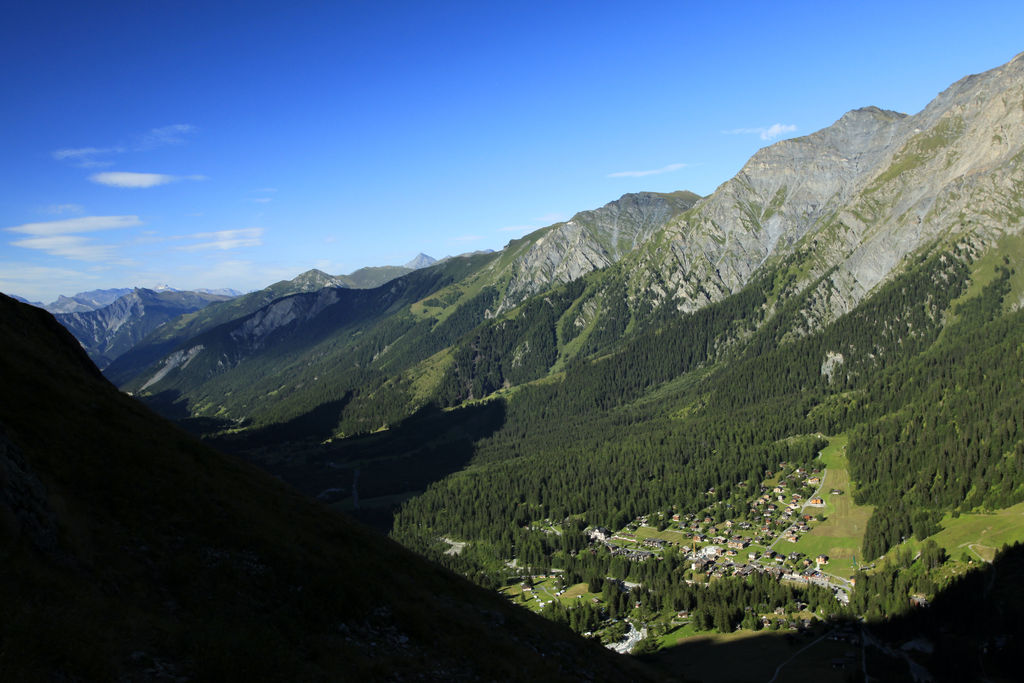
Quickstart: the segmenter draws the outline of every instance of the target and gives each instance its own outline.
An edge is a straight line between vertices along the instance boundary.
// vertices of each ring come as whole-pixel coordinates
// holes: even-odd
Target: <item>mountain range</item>
[[[1024,384],[1024,163],[1024,54],[1000,67],[959,80],[913,116],[869,106],[846,113],[827,129],[767,146],[712,194],[636,192],[512,241],[502,251],[447,258],[403,273],[375,271],[364,288],[317,271],[174,318],[123,348],[104,370],[111,382],[220,450],[239,455],[322,502],[381,528],[406,547],[575,629],[615,642],[627,622],[647,634],[639,651],[664,649],[680,633],[784,626],[802,631],[850,620],[864,649],[873,628],[970,581],[978,563],[997,561],[999,544],[1024,539],[1017,512],[1024,501]],[[937,678],[970,676],[949,654],[1003,673],[1022,632],[1009,611],[963,631],[950,622],[929,637],[946,644],[909,664],[889,645],[875,647],[893,668],[921,666]],[[708,538],[752,547],[749,565],[736,556],[696,554]],[[777,556],[784,533],[799,551]],[[1006,526],[979,526],[994,515]]]
[[[239,291],[227,288],[180,291],[165,284],[152,288],[92,290],[69,297],[61,296],[49,305],[36,304],[19,297],[15,299],[49,310],[77,338],[91,358],[102,370],[169,321],[200,310],[210,303],[219,303],[245,296]],[[292,280],[276,283],[239,301],[231,308],[221,311],[221,315],[229,317],[243,311],[252,310],[285,294],[302,291],[315,291],[324,287],[371,288],[437,261],[422,253],[404,266],[365,267],[346,275],[332,276],[315,269],[301,274]]]
[[[1022,130],[1019,97],[1024,60],[1020,56],[1001,68],[956,82],[919,114],[909,116],[872,107],[851,111],[825,130],[767,147],[756,154],[736,176],[705,199],[689,193],[631,195],[513,241],[500,253],[458,259],[460,266],[435,265],[432,273],[409,275],[369,294],[311,292],[286,301],[270,302],[264,310],[249,309],[222,327],[189,328],[171,344],[161,338],[162,360],[148,353],[149,370],[137,363],[114,379],[128,389],[176,390],[194,415],[210,411],[259,422],[273,401],[255,410],[198,396],[235,394],[250,381],[243,368],[271,355],[281,371],[260,370],[268,391],[290,394],[289,383],[311,385],[285,368],[311,367],[310,357],[335,367],[382,373],[380,381],[416,386],[403,392],[406,415],[436,390],[441,373],[426,368],[450,367],[457,335],[497,318],[522,319],[513,312],[528,299],[570,282],[579,290],[560,313],[554,354],[541,360],[537,344],[512,343],[510,350],[525,364],[540,363],[544,375],[572,360],[602,350],[603,338],[616,339],[666,305],[681,314],[693,313],[737,293],[758,278],[773,274],[774,288],[759,315],[768,323],[785,300],[806,298],[794,335],[818,329],[854,309],[867,295],[914,263],[916,256],[954,247],[965,258],[976,258],[1017,233],[1020,227]],[[359,310],[365,300],[377,307],[367,320],[380,321],[381,305],[398,306],[381,329],[341,310]],[[184,371],[173,359],[203,347]],[[360,388],[357,382],[334,386],[335,398]],[[399,349],[417,346],[411,355]]]

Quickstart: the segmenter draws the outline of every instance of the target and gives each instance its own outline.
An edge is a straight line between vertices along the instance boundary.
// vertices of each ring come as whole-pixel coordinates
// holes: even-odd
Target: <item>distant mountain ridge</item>
[[[183,314],[197,311],[211,303],[230,300],[227,296],[194,292],[183,292],[167,289],[160,291],[137,289],[118,298],[108,305],[97,309],[78,312],[56,314],[57,320],[74,334],[91,358],[102,369],[145,337],[169,321]]]
[[[42,307],[52,313],[74,313],[95,310],[111,304],[118,298],[130,293],[132,288],[115,288],[111,289],[100,289],[81,292],[70,297],[61,295],[53,302]]]
[[[54,304],[43,308],[58,314],[58,320],[72,331],[95,362],[104,369],[148,335],[178,316],[197,312],[208,303],[220,303],[239,298],[244,298],[233,307],[220,312],[225,320],[256,308],[282,296],[298,292],[315,291],[327,287],[371,289],[417,269],[437,262],[430,257],[420,253],[412,262],[416,267],[401,266],[366,267],[346,275],[332,276],[317,269],[311,269],[290,280],[278,282],[262,290],[245,295],[231,288],[206,289],[184,292],[165,284],[152,288],[94,290],[69,297],[61,296]],[[157,300],[140,291],[160,295],[160,314],[154,313]],[[190,319],[181,323],[195,327],[196,322]]]

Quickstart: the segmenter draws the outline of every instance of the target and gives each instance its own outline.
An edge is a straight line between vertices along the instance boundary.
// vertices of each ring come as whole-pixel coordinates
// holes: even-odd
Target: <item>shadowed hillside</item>
[[[162,420],[106,382],[71,337],[48,313],[1,297],[0,302],[0,619],[0,680],[633,680],[653,678],[640,664],[578,639],[568,631],[517,608],[308,500],[252,467],[212,450]]]

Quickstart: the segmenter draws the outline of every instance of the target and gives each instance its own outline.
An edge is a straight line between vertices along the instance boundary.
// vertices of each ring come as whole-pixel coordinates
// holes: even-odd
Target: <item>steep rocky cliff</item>
[[[681,310],[694,310],[745,285],[762,264],[793,256],[803,286],[834,268],[823,290],[831,302],[822,312],[828,318],[845,312],[896,269],[904,257],[943,238],[979,247],[992,244],[1003,234],[1020,232],[1024,192],[1024,54],[1005,65],[982,74],[964,78],[940,94],[921,113],[911,116],[871,107],[848,112],[832,126],[804,137],[782,141],[757,152],[738,174],[666,228],[663,236],[638,253],[631,275],[631,290],[637,298],[674,299]]]
[[[557,284],[572,281],[592,271],[615,263],[649,240],[674,219],[693,206],[700,196],[683,191],[668,194],[647,192],[626,195],[595,210],[582,211],[566,222],[553,225],[508,246],[511,263],[504,268],[508,283],[501,309],[510,308],[528,297]]]

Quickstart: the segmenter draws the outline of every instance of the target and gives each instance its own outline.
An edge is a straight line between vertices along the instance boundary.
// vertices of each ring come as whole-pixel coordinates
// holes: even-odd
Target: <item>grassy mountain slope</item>
[[[518,609],[307,500],[261,472],[201,445],[107,383],[64,329],[46,313],[4,297],[0,299],[0,557],[0,677],[5,679],[146,680],[185,677],[197,680],[327,680],[408,679],[624,680],[650,677],[641,667]]]
[[[420,283],[433,276],[435,290],[421,292],[421,299],[403,299],[406,310],[390,309],[392,317],[385,329],[360,328],[359,333],[376,338],[373,348],[359,342],[335,344],[330,349],[316,348],[321,338],[305,339],[287,351],[300,364],[303,358],[315,357],[330,365],[385,366],[392,377],[453,344],[461,335],[494,313],[509,309],[529,296],[615,262],[657,232],[665,223],[693,205],[698,198],[690,192],[666,194],[648,193],[628,195],[599,209],[580,213],[567,223],[558,224],[511,243],[503,253],[453,258],[395,280],[393,285],[420,292]],[[220,384],[208,391],[201,386],[220,372],[207,365],[188,380],[173,378],[180,373],[166,374],[151,382],[159,367],[152,364],[175,353],[185,353],[201,344],[208,346],[211,336],[232,334],[227,326],[213,333],[215,327],[256,314],[271,303],[265,294],[259,299],[255,294],[180,321],[143,343],[110,368],[107,375],[118,384],[134,390],[182,391],[191,412],[209,416],[209,402],[198,395],[232,395],[259,370],[246,368],[237,379],[216,379]],[[365,302],[374,309],[366,315],[378,320],[383,312],[379,302],[353,293],[337,294],[339,301]],[[334,329],[335,336],[352,333],[336,327],[334,310],[323,309],[324,319],[313,325],[323,329]],[[283,353],[267,344],[250,356],[263,355],[280,367]],[[236,405],[227,407],[232,417],[250,417]],[[265,394],[286,388],[280,385],[264,387]],[[232,357],[217,367],[234,367],[236,359]],[[422,369],[413,373],[420,381],[425,374]],[[346,390],[358,387],[349,379]],[[180,356],[171,363],[183,363]]]

